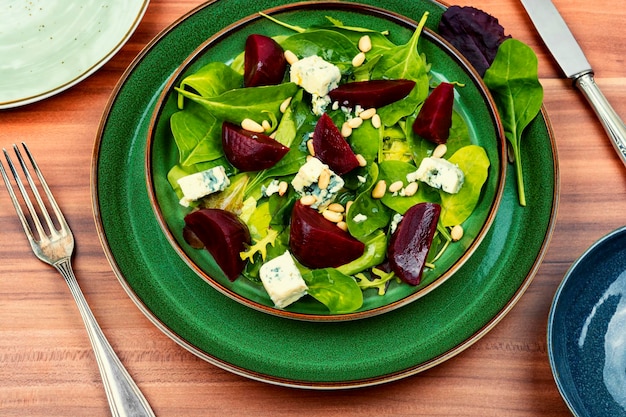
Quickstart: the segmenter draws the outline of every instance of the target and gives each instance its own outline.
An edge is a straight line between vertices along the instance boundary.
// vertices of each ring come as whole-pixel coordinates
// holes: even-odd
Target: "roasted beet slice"
[[[415,85],[415,81],[403,79],[396,79],[394,80],[374,80],[354,82],[343,84],[329,92],[329,96],[333,101],[337,101],[342,105],[356,106],[357,104],[366,109],[369,108],[378,108],[402,99],[408,95]]]
[[[190,244],[195,246],[199,240],[213,257],[230,281],[234,281],[241,273],[245,267],[245,263],[240,256],[240,252],[244,251],[247,244],[251,243],[250,233],[246,225],[233,213],[219,209],[201,209],[188,214],[185,218],[185,226],[184,237],[189,240],[191,235],[198,240],[192,238]]]
[[[442,144],[447,142],[449,135],[452,122],[452,117],[454,98],[454,88],[453,84],[442,82],[434,89],[424,102],[412,127],[414,133],[427,140],[436,144]]]
[[[420,203],[411,207],[405,214],[397,229],[390,238],[387,253],[389,263],[393,272],[405,282],[411,285],[418,285],[421,280],[423,270],[436,228],[441,208],[437,203]]]
[[[280,84],[283,80],[286,68],[286,61],[284,57],[284,52],[281,46],[271,38],[263,35],[253,34],[246,39],[244,61],[244,87],[250,87]]]
[[[359,162],[347,141],[343,137],[341,133],[332,120],[325,112],[317,122],[314,132],[313,139],[313,147],[316,157],[329,166],[332,171],[339,175],[342,175],[359,166]]]
[[[292,212],[290,231],[290,249],[295,258],[304,265],[310,268],[316,268],[337,267],[360,257],[364,253],[365,245],[340,228],[335,224],[326,219],[316,210],[297,202]]]
[[[289,148],[281,144],[267,135],[246,130],[229,122],[224,122],[222,126],[222,143],[226,158],[235,167],[243,171],[257,171],[269,168],[275,165],[289,150]]]

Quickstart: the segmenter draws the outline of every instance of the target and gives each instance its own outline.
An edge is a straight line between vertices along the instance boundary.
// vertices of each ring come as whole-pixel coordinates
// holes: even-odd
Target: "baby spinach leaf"
[[[352,58],[360,52],[357,47],[344,35],[336,31],[323,29],[312,30],[294,34],[283,40],[280,45],[286,50],[290,50],[300,58],[317,55],[327,61],[339,66],[338,64],[351,65]]]
[[[308,288],[308,294],[325,305],[333,314],[339,314],[352,312],[359,309],[362,305],[363,301],[363,293],[353,278],[344,274],[333,268],[311,270],[303,274],[303,278],[307,284]]]
[[[365,184],[358,189],[359,193],[348,211],[346,218],[347,225],[351,235],[358,239],[364,239],[376,230],[386,227],[389,223],[391,218],[391,214],[388,209],[379,199],[374,199],[371,195],[372,190],[378,178],[379,171],[377,163],[372,163],[368,165],[368,172]]]
[[[521,154],[520,149],[523,132],[526,127],[537,115],[541,108],[543,100],[543,89],[538,79],[538,61],[536,55],[530,47],[515,39],[507,39],[500,46],[491,67],[485,72],[484,81],[492,94],[501,117],[506,136],[511,145],[515,158],[515,164],[518,183],[518,191],[519,201],[522,206],[526,206]]]
[[[377,79],[387,78],[390,79],[406,79],[415,81],[416,85],[408,96],[403,99],[383,107],[378,110],[382,120],[389,126],[396,124],[401,118],[414,113],[418,105],[427,97],[429,89],[428,67],[424,59],[420,54],[418,50],[418,41],[428,16],[428,11],[423,16],[410,40],[407,44],[398,46],[390,49],[383,54],[371,77]]]
[[[461,224],[471,215],[480,197],[481,190],[487,178],[490,162],[485,151],[482,147],[475,145],[470,145],[460,149],[449,158],[450,162],[456,164],[463,171],[465,179],[463,185],[457,194],[449,194],[441,191],[441,206],[440,223],[444,226],[452,226]]]
[[[227,91],[217,96],[211,97],[204,97],[176,88],[178,92],[187,98],[201,105],[214,117],[220,122],[226,121],[239,125],[243,119],[248,118],[260,122],[269,118],[268,113],[274,115],[277,121],[281,117],[280,105],[286,98],[291,97],[298,91],[298,86],[294,83],[284,83],[278,85],[254,87],[240,88]]]
[[[382,200],[383,204],[396,212],[403,214],[411,207],[418,203],[427,201],[434,202],[439,202],[438,193],[434,192],[431,188],[420,185],[417,192],[412,196],[403,196],[399,194],[394,196],[392,193],[386,193]],[[385,180],[387,184],[391,184],[397,181],[402,181],[404,186],[408,185],[407,178],[407,174],[415,172],[417,170],[416,166],[410,163],[396,160],[389,160],[380,163],[380,172],[379,179]]]
[[[220,62],[211,62],[201,68],[196,72],[184,78],[180,85],[181,89],[186,90],[190,87],[203,97],[212,97],[217,96],[229,90],[241,87],[243,84],[243,76],[235,71],[225,64]],[[182,110],[184,97],[179,94],[178,101],[178,105]]]
[[[185,110],[174,113],[170,119],[170,126],[177,146],[179,151],[179,160],[180,164],[187,166],[202,162],[213,160],[221,157],[224,153],[221,142],[221,124],[203,108],[197,104],[192,102]]]
[[[379,265],[383,262],[386,257],[387,245],[387,235],[383,231],[379,229],[366,238],[363,242],[365,245],[365,251],[360,257],[347,264],[342,265],[336,269],[342,273],[348,275],[353,275],[368,268]]]

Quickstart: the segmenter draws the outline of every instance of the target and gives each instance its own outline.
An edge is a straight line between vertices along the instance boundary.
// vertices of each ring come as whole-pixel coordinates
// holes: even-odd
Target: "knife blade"
[[[599,119],[624,165],[626,165],[626,125],[612,107],[597,85],[594,78],[594,72],[578,43],[564,20],[554,5],[551,0],[521,0],[521,1],[537,31],[566,76],[573,80],[573,84],[582,92]]]

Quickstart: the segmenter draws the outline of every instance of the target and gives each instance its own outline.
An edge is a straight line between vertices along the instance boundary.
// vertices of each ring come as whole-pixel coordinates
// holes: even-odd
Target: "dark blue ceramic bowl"
[[[550,312],[548,326],[548,352],[554,377],[561,394],[574,415],[578,417],[613,417],[626,416],[626,226],[610,233],[592,245],[570,268],[556,293]]]

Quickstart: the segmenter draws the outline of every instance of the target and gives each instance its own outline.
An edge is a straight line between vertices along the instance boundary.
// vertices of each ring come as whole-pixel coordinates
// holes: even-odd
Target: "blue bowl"
[[[608,234],[592,245],[569,269],[557,291],[550,311],[548,325],[548,352],[554,378],[561,394],[573,414],[578,417],[626,416],[626,226]]]

